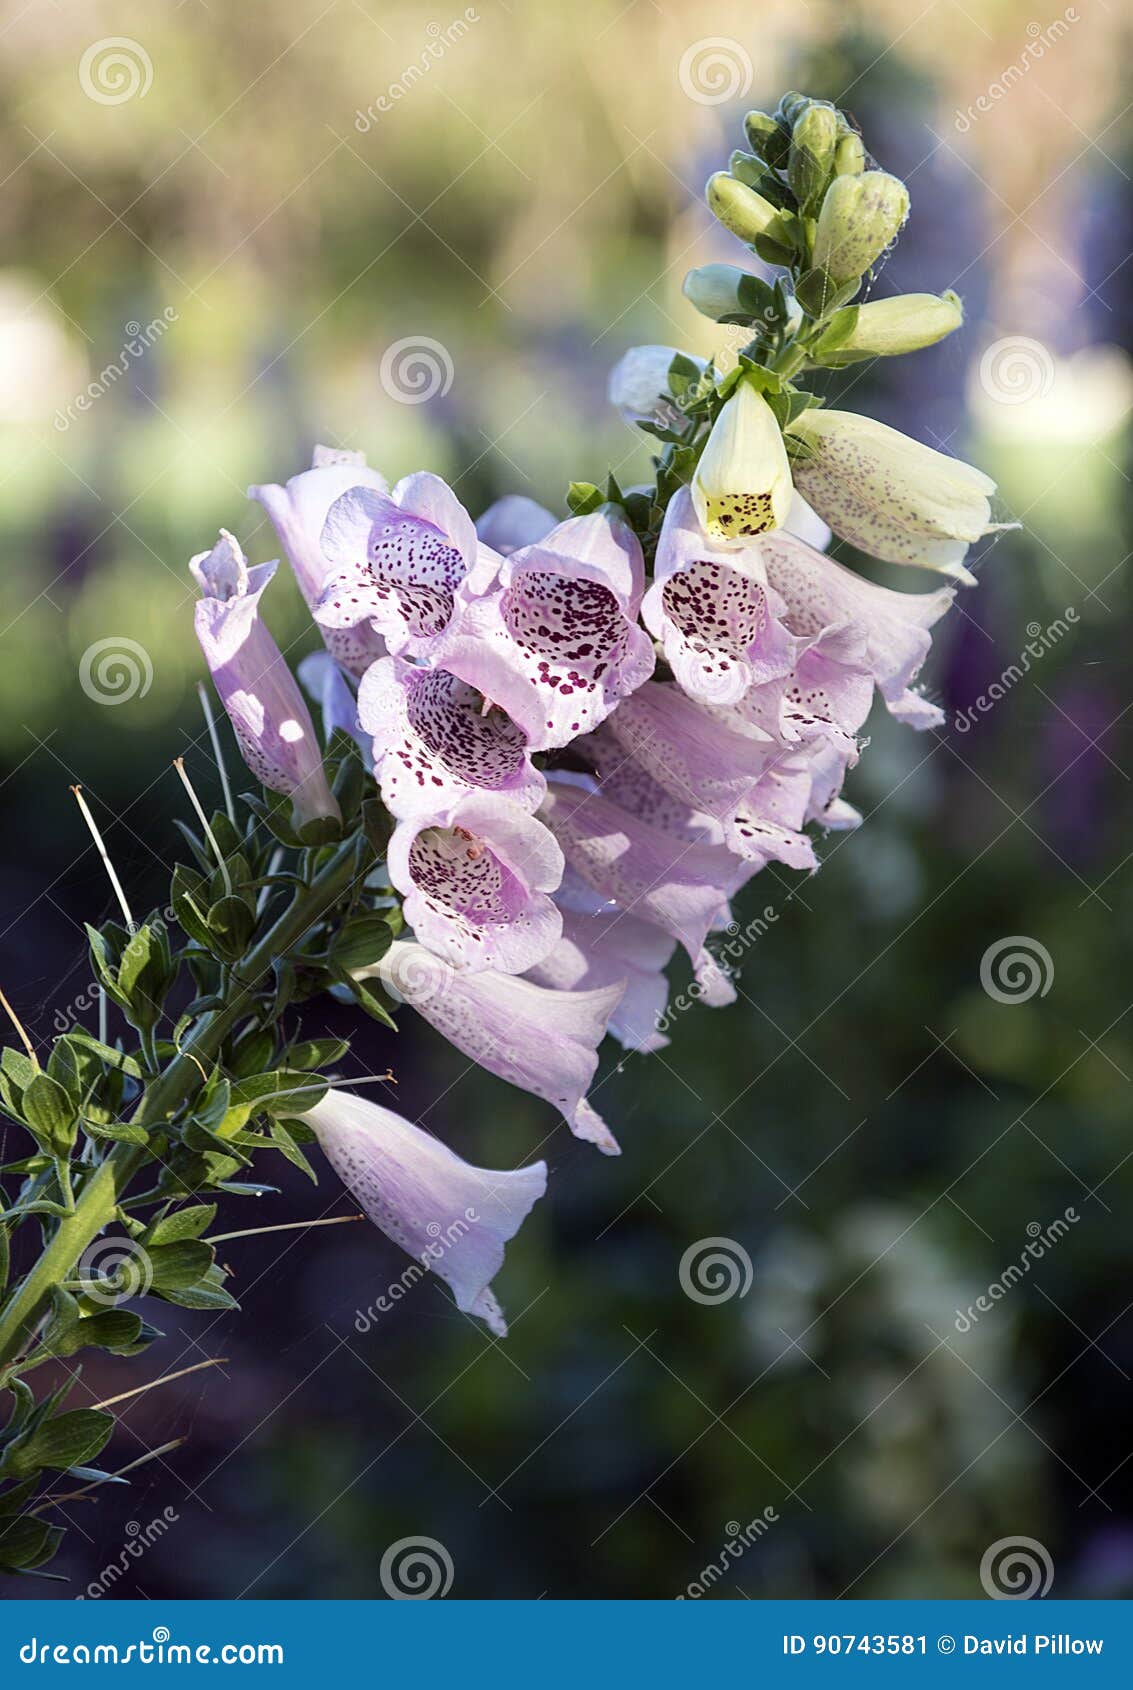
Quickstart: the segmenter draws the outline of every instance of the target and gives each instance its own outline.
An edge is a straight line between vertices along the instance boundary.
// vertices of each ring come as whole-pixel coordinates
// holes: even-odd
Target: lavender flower
[[[203,594],[195,610],[195,629],[219,696],[231,720],[244,760],[264,785],[291,798],[294,824],[303,838],[312,841],[337,835],[341,814],[327,783],[315,729],[298,685],[260,614],[260,600],[278,565],[274,561],[249,569],[239,543],[224,529],[212,551],[195,555],[188,565]]]
[[[490,1283],[504,1262],[504,1246],[516,1233],[546,1188],[547,1166],[542,1160],[515,1171],[492,1172],[467,1163],[438,1140],[393,1111],[351,1093],[332,1089],[305,1117],[337,1174],[377,1227],[424,1267],[433,1270],[451,1287],[458,1308],[483,1320],[496,1335],[506,1337],[507,1325]]]

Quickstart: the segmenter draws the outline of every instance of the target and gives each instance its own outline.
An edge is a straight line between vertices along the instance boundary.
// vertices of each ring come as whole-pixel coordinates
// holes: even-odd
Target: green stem
[[[350,888],[355,868],[355,846],[352,838],[341,845],[314,878],[228,977],[225,1004],[203,1016],[178,1055],[146,1090],[131,1123],[153,1129],[169,1119],[201,1084],[226,1035],[254,1001],[260,986],[278,959],[286,955]],[[129,1183],[150,1154],[146,1146],[117,1144],[86,1182],[73,1213],[61,1221],[39,1259],[11,1297],[0,1316],[0,1371],[18,1355],[25,1339],[48,1308],[55,1288],[70,1276],[81,1255],[113,1217]]]

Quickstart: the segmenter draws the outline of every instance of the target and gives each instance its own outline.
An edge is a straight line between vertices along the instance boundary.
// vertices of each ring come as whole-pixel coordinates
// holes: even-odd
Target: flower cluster
[[[662,445],[649,487],[573,485],[565,521],[525,498],[506,496],[474,520],[449,485],[425,470],[391,485],[357,453],[317,448],[310,470],[249,492],[269,514],[326,646],[301,669],[328,725],[357,739],[392,824],[384,871],[408,932],[358,978],[413,1008],[473,1061],[556,1106],[577,1136],[614,1155],[618,1141],[587,1096],[605,1035],[636,1052],[662,1047],[670,959],[682,948],[709,1005],[735,997],[708,941],[731,920],[730,901],[769,861],[807,872],[817,867],[813,830],[854,827],[861,818],[841,794],[876,693],[896,719],[922,730],[943,720],[915,685],[954,586],[911,592],[883,586],[826,555],[832,532],[868,556],[969,581],[967,547],[990,530],[992,483],[977,470],[863,416],[822,407],[794,376],[931,344],[962,320],[954,294],[850,304],[909,211],[905,185],[869,164],[860,138],[835,107],[790,94],[775,115],[750,114],[747,152],[708,182],[708,205],[780,278],[717,263],[689,274],[685,293],[712,320],[749,326],[753,339],[727,372],[668,347],[633,348],[611,374],[610,400]],[[473,1245],[462,1242],[441,1267],[463,1307],[503,1325],[486,1284],[508,1238],[546,1183],[542,1162],[517,1174],[484,1175],[387,1110],[332,1094],[309,1117],[330,1159],[381,1228],[415,1254],[423,1232],[449,1226],[487,1179],[495,1182]],[[318,840],[337,817],[301,695],[259,618],[271,564],[251,570],[225,533],[192,567],[204,591],[197,629],[247,762],[268,786],[291,797],[298,837]]]

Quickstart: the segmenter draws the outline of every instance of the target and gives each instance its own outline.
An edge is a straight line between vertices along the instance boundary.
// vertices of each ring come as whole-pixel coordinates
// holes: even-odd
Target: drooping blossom
[[[618,1144],[586,1095],[597,1068],[598,1048],[623,994],[621,979],[585,990],[556,990],[517,975],[490,970],[474,973],[460,971],[419,944],[396,940],[379,964],[360,973],[377,976],[463,1054],[496,1076],[556,1106],[574,1134],[608,1154],[618,1154]]]
[[[920,565],[972,585],[975,579],[963,564],[969,546],[984,535],[1013,525],[991,523],[990,498],[997,484],[977,468],[928,447],[871,418],[838,410],[816,409],[805,412],[788,427],[787,439],[799,448],[791,467],[798,487],[836,533],[870,555],[892,563]]]
[[[594,783],[572,782],[552,776],[540,815],[555,834],[570,868],[600,898],[657,927],[679,941],[695,965],[713,923],[751,872],[751,866],[722,845],[684,840],[644,820],[606,797]]]
[[[718,414],[700,458],[691,485],[696,514],[707,537],[723,546],[739,545],[752,536],[781,527],[788,518],[792,497],[791,469],[779,424],[764,397],[747,380],[741,380]]]
[[[492,1171],[466,1162],[429,1133],[387,1108],[348,1092],[333,1089],[304,1116],[340,1179],[378,1228],[424,1267],[432,1270],[451,1287],[458,1309],[482,1319],[497,1336],[506,1336],[507,1326],[490,1283],[503,1264],[505,1243],[512,1239],[546,1188],[547,1168],[542,1160],[513,1171]]]
[[[525,733],[500,708],[485,708],[481,695],[451,672],[440,668],[416,667],[397,657],[374,662],[363,678],[358,697],[359,722],[371,738],[375,767],[385,804],[393,816],[443,818],[460,801],[475,794],[494,793],[531,812],[537,809],[545,791],[545,779],[531,764]]]
[[[473,970],[495,967],[506,973],[520,973],[537,963],[555,944],[561,932],[561,916],[550,895],[560,883],[564,857],[553,835],[540,821],[506,800],[482,796],[463,799],[452,807],[443,823],[419,816],[399,822],[389,842],[387,864],[391,883],[403,895],[405,918],[422,944],[458,967]]]
[[[343,493],[331,506],[321,536],[321,550],[330,565],[315,614],[320,625],[329,629],[352,628],[367,622],[384,640],[389,652],[429,659],[465,604],[489,587],[499,562],[498,555],[480,543],[470,516],[441,478],[421,471],[402,479],[389,494],[374,488],[354,487]]]
[[[722,711],[704,708],[671,683],[649,683],[624,704],[606,726],[599,748],[598,773],[626,756],[642,767],[656,784],[699,817],[708,817],[721,828],[724,844],[739,856],[763,864],[770,852],[791,867],[814,868],[813,845],[804,835],[782,825],[774,815],[760,812],[760,782],[783,761],[785,751],[768,736],[736,729]]]
[[[912,688],[932,644],[928,630],[944,615],[954,599],[954,588],[941,588],[927,593],[907,593],[881,587],[839,564],[783,530],[753,541],[761,556],[770,588],[784,604],[784,621],[791,634],[812,641],[827,631],[850,623],[864,638],[864,660],[890,713],[898,720],[919,728],[939,725],[941,714]]]
[[[515,551],[500,564],[498,590],[469,605],[451,639],[442,646],[439,660],[503,709],[523,729],[532,750],[561,747],[598,724],[624,698],[647,679],[655,664],[651,640],[636,623],[644,588],[644,565],[640,544],[625,519],[609,505],[589,515],[565,520],[538,542]]]
[[[239,543],[223,529],[214,548],[191,558],[189,568],[203,595],[195,607],[195,630],[219,696],[232,723],[245,762],[264,785],[291,798],[294,826],[311,835],[337,827],[342,817],[326,779],[319,742],[306,702],[261,614],[260,600],[277,567],[276,561],[249,568]]]
[[[247,495],[262,505],[271,519],[308,607],[313,611],[318,604],[331,566],[320,548],[322,532],[331,506],[342,494],[357,486],[383,493],[389,492],[386,478],[366,465],[364,453],[330,448],[315,446],[311,468],[290,478],[285,485],[271,484],[249,486]],[[350,624],[319,627],[325,643],[334,658],[355,676],[360,676],[371,661],[385,653],[385,643],[365,618]]]
[[[675,939],[659,928],[593,896],[586,911],[574,909],[560,891],[558,901],[563,912],[563,936],[551,952],[530,971],[529,978],[546,987],[569,993],[615,987],[624,988],[609,1018],[608,1032],[627,1049],[648,1053],[665,1047],[670,1040],[657,1029],[668,1001],[668,981],[664,972],[675,950]]]
[[[541,540],[556,526],[557,518],[543,506],[527,496],[510,494],[498,499],[484,511],[475,524],[479,539],[502,556],[506,556],[518,549]]]
[[[736,703],[754,685],[778,679],[790,673],[797,644],[778,618],[779,602],[771,599],[760,555],[753,547],[728,551],[705,540],[688,488],[679,489],[670,502],[657,546],[654,579],[642,602],[643,622],[658,640],[681,688],[693,697],[719,704]]]

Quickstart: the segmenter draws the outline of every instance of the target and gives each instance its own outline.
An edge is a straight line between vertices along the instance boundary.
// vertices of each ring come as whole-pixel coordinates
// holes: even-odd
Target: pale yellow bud
[[[742,380],[720,411],[703,452],[692,483],[693,502],[705,534],[716,544],[740,544],[750,537],[784,525],[791,509],[792,487],[790,468],[779,424],[763,396],[748,382]]]

